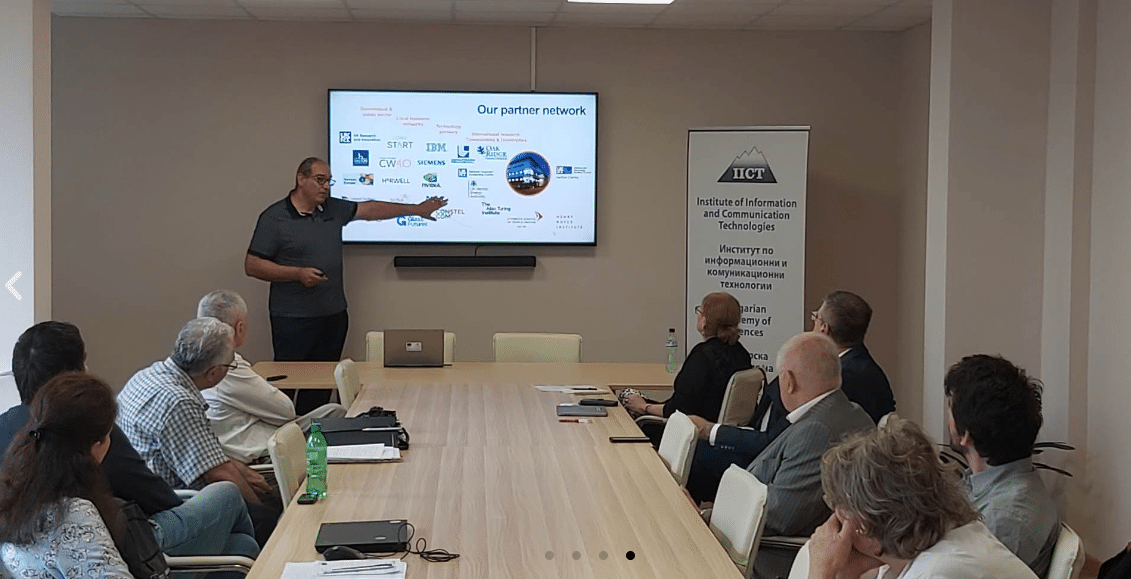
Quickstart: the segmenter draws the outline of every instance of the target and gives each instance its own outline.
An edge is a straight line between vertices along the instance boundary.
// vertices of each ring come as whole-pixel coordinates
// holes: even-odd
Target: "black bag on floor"
[[[118,545],[119,552],[135,579],[167,579],[171,574],[164,555],[154,533],[152,525],[143,510],[135,502],[119,500],[121,516],[124,521],[122,527],[125,532],[122,545]]]

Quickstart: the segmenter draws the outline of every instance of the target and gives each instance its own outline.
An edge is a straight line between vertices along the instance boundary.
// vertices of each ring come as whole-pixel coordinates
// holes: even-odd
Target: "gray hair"
[[[841,381],[841,368],[838,349],[834,341],[822,334],[814,332],[805,332],[789,338],[779,351],[776,362],[779,373],[783,371],[788,360],[792,362],[790,369],[798,375],[802,384],[809,392],[823,392],[840,387]]]
[[[862,533],[878,541],[884,554],[910,560],[936,543],[949,531],[979,518],[960,483],[939,460],[934,444],[920,426],[907,420],[895,418],[879,429],[855,434],[828,450],[822,457],[822,486],[828,505],[834,509],[842,509],[846,516],[858,524]]]
[[[199,318],[210,317],[215,318],[229,325],[234,327],[236,323],[247,316],[248,310],[246,303],[239,294],[230,290],[222,289],[210,292],[201,299],[198,305],[197,315]]]
[[[189,321],[180,332],[175,343],[171,358],[176,365],[194,378],[201,376],[212,367],[228,363],[228,359],[234,355],[234,331],[232,327],[216,318],[202,317]]]

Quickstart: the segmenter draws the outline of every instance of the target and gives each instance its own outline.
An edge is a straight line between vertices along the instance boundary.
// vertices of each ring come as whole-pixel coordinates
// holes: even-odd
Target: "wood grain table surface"
[[[578,578],[666,578],[711,577],[735,579],[741,576],[649,444],[610,444],[609,436],[640,436],[640,430],[621,407],[609,408],[609,416],[586,423],[561,423],[555,412],[556,403],[577,401],[581,396],[536,391],[535,384],[658,384],[672,379],[661,364],[519,364],[463,363],[437,369],[392,369],[361,363],[358,368],[364,387],[351,409],[352,415],[376,405],[395,410],[412,438],[402,463],[329,465],[328,497],[313,505],[290,505],[249,576],[254,579],[279,578],[286,562],[320,560],[313,546],[320,522],[406,519],[415,526],[415,536],[427,538],[428,549],[442,548],[462,555],[452,562],[430,563],[408,554],[408,579]]]

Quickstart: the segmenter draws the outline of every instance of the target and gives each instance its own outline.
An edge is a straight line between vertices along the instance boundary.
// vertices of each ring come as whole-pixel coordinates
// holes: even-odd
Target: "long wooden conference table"
[[[609,416],[589,423],[560,423],[554,409],[559,402],[576,402],[581,396],[537,391],[535,384],[611,386],[672,383],[662,364],[521,364],[463,363],[436,369],[391,369],[368,363],[357,363],[364,388],[350,410],[351,416],[377,405],[394,411],[411,436],[411,445],[399,463],[329,465],[328,497],[311,506],[291,502],[248,577],[255,579],[280,577],[286,562],[321,560],[313,545],[321,522],[405,519],[415,526],[415,537],[426,537],[428,549],[442,548],[462,555],[451,562],[429,563],[414,555],[407,556],[407,579],[534,578],[670,578],[707,577],[736,579],[741,576],[649,444],[610,444],[609,436],[640,436],[640,430],[621,407],[609,408]]]

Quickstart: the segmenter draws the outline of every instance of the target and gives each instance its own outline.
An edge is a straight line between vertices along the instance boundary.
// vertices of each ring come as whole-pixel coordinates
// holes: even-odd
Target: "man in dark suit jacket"
[[[848,399],[858,405],[876,422],[884,415],[895,410],[895,402],[886,376],[863,344],[873,311],[865,300],[850,292],[836,291],[827,295],[820,307],[811,314],[814,332],[826,335],[836,344],[841,366],[841,389]],[[747,465],[791,424],[785,419],[787,412],[782,403],[779,388],[779,379],[775,379],[767,385],[751,418],[744,427],[719,426],[696,416],[691,417],[698,429],[700,438],[686,487],[695,499],[701,501],[713,500],[721,477],[730,464]]]

